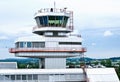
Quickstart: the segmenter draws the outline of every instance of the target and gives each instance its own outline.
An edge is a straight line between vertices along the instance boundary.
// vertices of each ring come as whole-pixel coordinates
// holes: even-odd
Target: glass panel
[[[48,20],[49,26],[55,26],[55,16],[49,16],[49,22]]]
[[[20,42],[20,48],[23,48],[24,47],[23,42]]]
[[[33,80],[38,80],[38,75],[34,74],[33,76]]]
[[[40,26],[40,22],[39,17],[36,17],[35,19],[38,26],[39,28]]]
[[[43,16],[44,24],[44,26],[48,26],[48,20],[47,16]]]
[[[83,43],[79,42],[59,42],[60,45],[81,45]]]
[[[33,48],[39,48],[38,42],[33,42],[32,44]]]
[[[22,75],[22,80],[26,80],[26,75]]]
[[[27,42],[27,47],[30,48],[31,48],[31,42]]]
[[[9,80],[10,78],[10,76],[9,75],[5,75],[5,80]]]
[[[63,21],[62,23],[63,16],[59,16],[59,26],[63,26],[62,25]]]
[[[16,43],[15,44],[15,48],[19,48],[19,42],[18,42]]]
[[[28,75],[28,80],[32,80],[32,75]]]
[[[49,17],[49,22],[48,20],[49,26],[56,26],[56,27],[58,26],[62,26],[62,22],[63,16],[49,16],[48,19]]]
[[[45,47],[45,42],[33,42],[32,45],[33,48],[41,48]]]
[[[42,26],[44,24],[43,19],[43,17],[39,17],[40,23]]]
[[[11,75],[11,80],[15,80],[15,75]]]
[[[21,80],[21,75],[16,75],[16,80]]]
[[[66,27],[67,22],[68,18],[69,17],[64,17],[63,26],[64,27]]]

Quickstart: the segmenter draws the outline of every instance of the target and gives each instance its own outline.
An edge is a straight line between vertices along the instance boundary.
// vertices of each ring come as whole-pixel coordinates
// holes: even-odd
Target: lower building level
[[[119,82],[119,80],[114,69],[115,68],[89,68],[85,69],[86,73],[81,69],[0,69],[0,82]]]

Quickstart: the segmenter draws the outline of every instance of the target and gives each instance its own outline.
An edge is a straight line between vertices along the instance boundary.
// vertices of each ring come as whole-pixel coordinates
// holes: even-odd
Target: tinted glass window
[[[31,42],[27,42],[27,47],[30,48],[31,48]]]
[[[33,76],[33,80],[38,80],[38,75],[34,74]]]
[[[19,42],[17,42],[16,44],[15,42],[15,47],[18,48],[19,48]]]
[[[49,26],[56,26],[54,27],[58,26],[62,26],[63,21],[62,23],[63,20],[63,16],[50,16],[48,17],[49,21],[48,19]]]
[[[43,21],[43,17],[39,17],[40,23],[42,25],[44,25]]]
[[[28,75],[28,80],[32,80],[32,75]]]
[[[22,75],[22,80],[26,80],[26,75]]]
[[[81,45],[81,42],[59,42],[60,45]]]
[[[63,23],[63,27],[65,27],[67,23],[68,17],[64,17]]]
[[[24,47],[24,43],[22,42],[20,42],[20,48],[23,48]]]
[[[48,24],[48,20],[47,16],[43,16],[44,26],[47,26]]]
[[[14,80],[15,80],[15,75],[11,75],[11,79]]]
[[[45,42],[33,42],[32,45],[33,48],[41,48],[45,47]]]
[[[21,75],[16,75],[16,80],[21,80]]]
[[[10,79],[10,75],[5,75],[5,80],[9,80]],[[2,76],[2,78],[3,78],[3,77]],[[0,80],[1,80],[1,79],[0,78]]]

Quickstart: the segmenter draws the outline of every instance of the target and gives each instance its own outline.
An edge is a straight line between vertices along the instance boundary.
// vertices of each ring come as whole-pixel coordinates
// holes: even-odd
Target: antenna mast
[[[54,3],[54,11],[55,13],[56,4],[55,0]]]

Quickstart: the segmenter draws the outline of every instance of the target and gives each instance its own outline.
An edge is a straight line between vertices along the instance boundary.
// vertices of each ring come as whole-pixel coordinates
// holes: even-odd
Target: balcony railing
[[[47,26],[43,26],[39,27],[35,26],[35,28],[34,26],[32,30],[33,32],[37,30],[41,31],[38,29],[45,28],[52,28],[51,31],[52,29],[53,31],[54,27]],[[73,27],[74,26],[65,26],[67,27],[60,27],[58,28],[63,29],[64,28],[65,30],[72,31]],[[47,29],[47,30],[48,30],[49,29]],[[55,30],[56,30],[57,29],[55,29]]]
[[[38,13],[51,13],[49,12],[58,13],[63,13],[68,14],[72,11],[67,11],[64,7],[64,9],[50,8],[46,8],[42,9],[38,10],[39,11],[34,14],[36,15]]]
[[[59,47],[55,48],[57,47],[52,48],[54,47],[51,47],[47,48],[10,48],[9,51],[10,53],[14,53],[25,52],[72,52],[70,53],[78,52],[83,53],[81,52],[86,52],[87,50],[87,49],[83,47],[75,48],[74,47],[70,48],[62,48],[64,47],[57,48]]]

